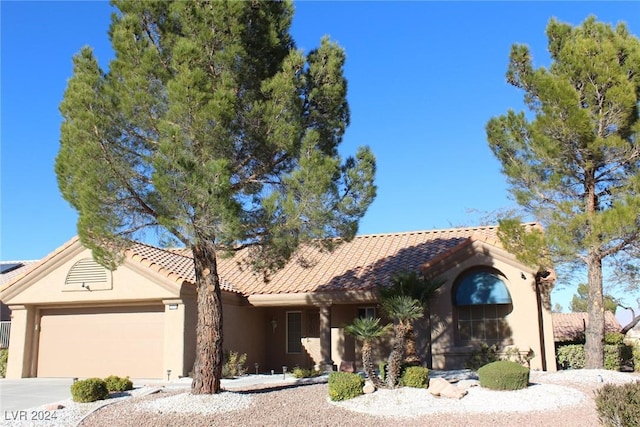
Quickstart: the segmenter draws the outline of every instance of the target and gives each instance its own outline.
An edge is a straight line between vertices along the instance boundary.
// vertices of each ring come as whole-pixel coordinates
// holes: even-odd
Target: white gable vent
[[[112,283],[111,272],[96,262],[91,258],[85,258],[75,263],[68,272],[65,282],[64,291],[83,291],[108,290],[112,288]]]

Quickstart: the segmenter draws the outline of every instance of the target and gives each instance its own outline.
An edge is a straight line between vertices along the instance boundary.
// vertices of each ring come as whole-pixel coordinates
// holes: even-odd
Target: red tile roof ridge
[[[487,226],[465,227],[455,228],[441,229],[423,230],[411,231],[399,232],[377,233],[357,235],[353,239],[362,238],[378,237],[401,236],[406,236],[428,234],[439,234],[457,232],[463,231],[484,230],[498,228],[498,224],[493,226]]]

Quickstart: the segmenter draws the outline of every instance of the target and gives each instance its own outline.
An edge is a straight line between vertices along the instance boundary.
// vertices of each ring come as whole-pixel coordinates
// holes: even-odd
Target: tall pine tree
[[[83,244],[92,249],[96,260],[113,269],[121,259],[121,250],[148,228],[180,241],[193,252],[197,286],[197,343],[192,390],[195,394],[219,392],[222,363],[222,316],[220,282],[216,266],[217,258],[250,246],[252,265],[257,271],[272,271],[284,265],[301,243],[327,246],[328,238],[352,239],[359,221],[374,198],[375,158],[368,148],[360,148],[355,156],[341,160],[337,149],[349,121],[343,49],[326,38],[308,56],[297,50],[289,32],[293,11],[291,2],[225,1],[116,1],[109,35],[115,55],[106,72],[101,69],[90,48],[84,48],[73,59],[74,68],[60,107],[63,118],[60,149],[54,165],[62,194],[78,212],[78,233]]]
[[[529,213],[545,225],[545,239],[549,252],[557,262],[581,262],[587,272],[589,323],[586,332],[586,368],[603,368],[604,324],[603,263],[615,257],[633,263],[637,258],[629,256],[638,246],[640,238],[640,121],[638,104],[640,97],[640,41],[630,33],[623,23],[613,28],[590,17],[577,27],[551,20],[547,26],[548,46],[552,61],[549,68],[534,68],[529,49],[523,45],[512,45],[507,75],[510,84],[524,91],[524,100],[532,115],[510,111],[504,116],[492,118],[487,125],[487,135],[490,147],[501,163],[515,200]],[[522,236],[512,221],[503,221],[506,244],[518,248],[518,238],[522,244]]]

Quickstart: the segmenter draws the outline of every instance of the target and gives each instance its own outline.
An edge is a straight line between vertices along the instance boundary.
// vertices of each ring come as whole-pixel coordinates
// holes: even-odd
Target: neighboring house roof
[[[554,341],[559,342],[578,341],[584,339],[585,328],[588,323],[588,314],[585,312],[574,312],[570,313],[553,313],[552,316],[554,336]],[[605,310],[605,332],[620,332],[622,328],[612,312]]]
[[[31,260],[22,260],[18,261],[0,261],[0,292],[4,289],[6,285],[13,281],[22,276],[35,265],[39,261]]]
[[[432,266],[475,242],[482,242],[501,248],[497,233],[498,226],[480,226],[426,231],[365,235],[357,236],[351,241],[340,244],[332,252],[322,251],[311,245],[300,248],[295,257],[280,270],[269,276],[268,281],[261,275],[256,273],[244,262],[249,254],[247,249],[240,251],[232,258],[218,258],[217,264],[222,290],[247,295],[371,290],[381,283],[387,283],[394,273],[405,270],[415,270]],[[138,263],[178,283],[196,283],[192,255],[188,249],[162,249],[141,243],[135,243],[124,253],[128,261]],[[79,240],[76,237],[43,259],[40,266]],[[539,226],[534,223],[524,224],[529,229]]]

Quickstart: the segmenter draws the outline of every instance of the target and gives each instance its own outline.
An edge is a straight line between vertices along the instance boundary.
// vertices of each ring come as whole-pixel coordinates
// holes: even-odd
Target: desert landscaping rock
[[[121,397],[94,412],[95,408],[106,403],[80,404],[70,401],[58,402],[66,407],[58,411],[57,423],[38,423],[37,426],[77,426],[88,427],[121,426],[143,427],[168,426],[201,427],[208,426],[332,426],[369,427],[378,425],[412,427],[431,425],[477,427],[549,426],[576,427],[599,425],[598,416],[593,399],[594,391],[606,384],[619,384],[640,380],[640,374],[597,370],[576,370],[554,373],[531,371],[530,387],[516,391],[494,391],[472,386],[467,396],[459,400],[432,396],[427,390],[407,387],[390,390],[384,389],[343,402],[331,402],[328,398],[328,384],[314,384],[294,386],[286,384],[259,389],[250,387],[207,397],[208,401],[198,403],[199,396],[191,396],[187,390],[162,390],[157,394],[143,396],[146,389],[137,390],[128,397]],[[434,377],[446,377],[438,372],[434,372]],[[597,382],[598,374],[603,378],[603,383]],[[225,410],[234,405],[239,405],[230,411]],[[24,426],[17,423],[6,425]],[[216,412],[211,406],[221,409]]]
[[[372,382],[368,381],[367,381],[364,386],[363,389],[363,393],[366,394],[370,394],[376,391],[375,387]]]
[[[428,389],[429,393],[430,393],[435,396],[440,396],[442,390],[449,386],[450,384],[448,381],[443,378],[434,378],[429,381],[429,385]]]

